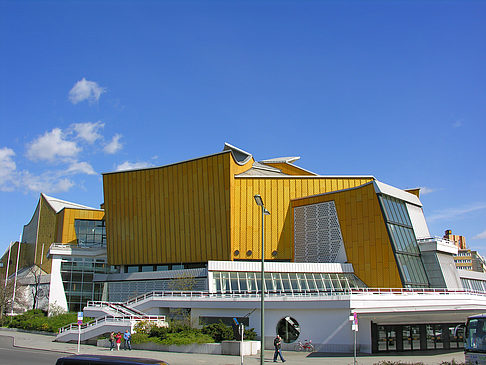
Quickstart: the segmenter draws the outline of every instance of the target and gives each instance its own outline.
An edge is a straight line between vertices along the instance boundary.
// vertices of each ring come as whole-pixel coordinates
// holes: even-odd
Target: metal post
[[[264,252],[265,254],[264,245],[264,218],[265,214],[263,204],[261,207],[262,215],[262,236],[261,259],[261,352],[260,361],[261,365],[264,365],[264,348],[265,350],[264,343]]]
[[[244,363],[244,356],[243,352],[244,344],[243,339],[244,341],[244,327],[243,323],[240,323],[241,340],[240,345],[240,349],[241,365],[245,364]]]
[[[10,242],[9,248],[8,257],[6,268],[6,272],[5,279],[4,287],[6,288],[7,284],[9,269],[10,261],[11,251],[11,247],[13,243],[14,242]]]
[[[20,237],[18,244],[18,253],[17,258],[15,275],[14,279],[14,283],[12,301],[12,306],[11,315],[13,316],[14,309],[14,305],[16,293],[16,289],[17,277],[19,263],[20,253],[21,243],[21,239]]]
[[[78,324],[78,342],[77,351],[79,354],[80,350],[80,346],[81,330],[81,326],[82,325]]]
[[[354,332],[354,365],[357,365],[357,359],[356,354],[357,342],[356,340],[357,336],[357,332],[356,330],[352,331]]]

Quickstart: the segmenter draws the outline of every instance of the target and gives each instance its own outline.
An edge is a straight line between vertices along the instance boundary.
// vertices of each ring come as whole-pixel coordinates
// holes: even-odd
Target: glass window
[[[277,324],[276,332],[282,339],[283,343],[291,343],[297,340],[301,332],[300,327],[298,323],[294,318],[288,316],[281,319]]]
[[[106,235],[105,220],[89,220],[75,219],[75,231],[78,245],[81,246],[87,247],[106,246]]]

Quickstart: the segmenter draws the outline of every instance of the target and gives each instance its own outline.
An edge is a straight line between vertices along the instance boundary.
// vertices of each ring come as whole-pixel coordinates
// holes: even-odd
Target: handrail
[[[300,292],[266,291],[265,296],[271,297],[275,296],[282,297],[322,297],[361,294],[386,295],[400,295],[419,294],[423,295],[432,294],[442,294],[446,295],[455,294],[460,294],[486,296],[486,292],[468,289],[453,289],[431,288],[351,288],[353,289],[333,290],[309,290]],[[205,291],[152,291],[130,299],[123,303],[128,306],[135,304],[150,298],[170,297],[191,298],[258,298],[261,296],[260,292],[212,293]]]
[[[147,315],[143,316],[124,316],[120,317],[108,316],[101,317],[81,325],[81,330],[85,330],[85,329],[93,327],[101,323],[106,322],[118,322],[135,320],[140,321],[138,320],[153,321],[165,321],[166,316],[162,315],[161,316],[155,315]],[[79,329],[79,325],[76,323],[72,323],[68,325],[59,329],[59,334],[75,329],[77,332]]]

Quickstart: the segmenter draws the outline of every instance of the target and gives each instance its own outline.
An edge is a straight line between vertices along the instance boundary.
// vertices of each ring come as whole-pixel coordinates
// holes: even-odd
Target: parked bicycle
[[[315,350],[314,346],[312,345],[312,341],[310,340],[305,340],[303,344],[300,339],[295,348],[296,351],[305,351],[314,352]]]

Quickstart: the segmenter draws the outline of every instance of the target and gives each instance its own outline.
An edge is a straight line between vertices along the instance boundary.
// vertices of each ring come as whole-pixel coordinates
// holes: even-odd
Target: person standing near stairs
[[[110,342],[110,351],[113,351],[115,346],[115,333],[112,331],[110,334],[109,340]]]
[[[115,336],[115,338],[118,352],[120,349],[120,348],[122,336],[120,332],[118,332]]]
[[[131,334],[129,330],[126,330],[124,334],[124,350],[127,350],[127,346],[129,350],[133,349],[131,347]]]

